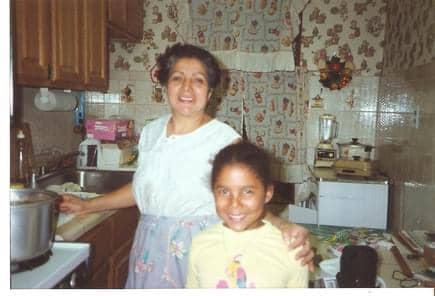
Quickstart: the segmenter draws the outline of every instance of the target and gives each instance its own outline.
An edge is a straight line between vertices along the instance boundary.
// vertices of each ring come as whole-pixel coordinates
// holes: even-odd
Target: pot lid
[[[367,148],[365,149],[370,148],[370,149],[374,147],[375,146],[363,144],[358,142],[358,138],[352,138],[352,140],[351,142],[343,143],[337,143],[337,145],[343,145],[351,147],[355,147],[356,148],[358,147]]]

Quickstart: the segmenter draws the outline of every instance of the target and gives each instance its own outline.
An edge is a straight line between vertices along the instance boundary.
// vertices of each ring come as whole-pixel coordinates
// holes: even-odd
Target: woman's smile
[[[193,58],[192,58],[182,58],[177,61],[169,75],[168,83],[167,87],[169,103],[174,115],[193,116],[202,115],[211,96],[210,88],[209,88],[205,66],[198,60]]]

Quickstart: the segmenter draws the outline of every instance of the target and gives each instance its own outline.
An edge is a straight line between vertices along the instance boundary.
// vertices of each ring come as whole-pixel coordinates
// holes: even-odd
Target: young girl
[[[273,196],[273,185],[270,175],[270,165],[267,153],[253,144],[242,142],[228,146],[220,151],[216,156],[213,163],[211,182],[217,212],[222,222],[207,229],[193,238],[189,255],[188,272],[186,288],[263,288],[308,287],[308,268],[295,260],[295,253],[298,249],[289,251],[279,230],[263,219],[265,211],[264,206]]]

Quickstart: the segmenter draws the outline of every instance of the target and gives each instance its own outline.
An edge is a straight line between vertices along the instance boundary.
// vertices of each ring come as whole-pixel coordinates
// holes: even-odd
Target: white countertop
[[[29,289],[40,288],[45,289],[54,287],[57,284],[72,271],[89,257],[90,251],[90,245],[86,243],[54,242],[52,249],[52,254],[47,262],[28,271],[24,271],[11,274],[11,289]]]

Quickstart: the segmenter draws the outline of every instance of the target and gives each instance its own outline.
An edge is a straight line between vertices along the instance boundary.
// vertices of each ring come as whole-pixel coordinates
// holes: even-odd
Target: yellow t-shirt
[[[308,266],[301,266],[300,262],[295,260],[295,255],[298,249],[289,251],[282,237],[281,232],[267,221],[263,221],[264,225],[256,229],[240,232],[236,232],[226,227],[221,223],[212,226],[197,235],[193,239],[189,254],[189,261],[186,288],[303,288],[308,286]]]

